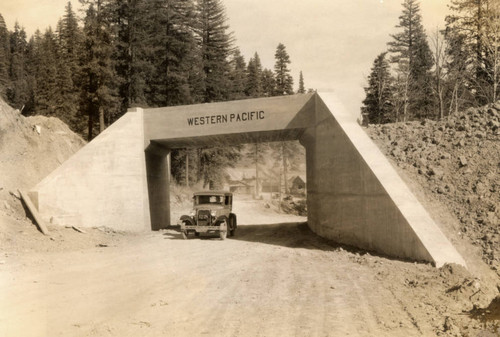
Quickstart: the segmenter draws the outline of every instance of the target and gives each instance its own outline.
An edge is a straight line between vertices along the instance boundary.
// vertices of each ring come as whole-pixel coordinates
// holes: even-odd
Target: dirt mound
[[[17,110],[13,109],[0,99],[0,235],[4,245],[11,241],[18,244],[26,241],[26,246],[30,245],[29,240],[23,240],[32,230],[37,231],[30,221],[26,219],[26,214],[17,194],[17,189],[28,189],[32,187],[83,146],[85,142],[81,137],[71,131],[66,124],[56,118],[40,116],[25,117]],[[17,235],[20,233],[24,236]]]
[[[8,189],[29,188],[33,186],[83,146],[85,142],[81,137],[71,131],[68,126],[58,119],[53,117],[36,116],[27,118],[21,115],[19,111],[13,109],[0,99],[0,178],[0,188]]]
[[[448,207],[461,222],[460,234],[469,237],[473,244],[482,247],[483,259],[500,275],[500,234],[498,226],[500,219],[500,102],[476,109],[469,109],[457,115],[453,115],[439,122],[431,121],[399,123],[382,125],[372,125],[367,128],[368,134],[391,159],[422,186],[427,193]]]
[[[301,216],[307,216],[307,206],[306,199],[304,198],[294,198],[291,196],[287,196],[281,201],[280,206],[281,206],[280,210],[287,214],[291,214]]]

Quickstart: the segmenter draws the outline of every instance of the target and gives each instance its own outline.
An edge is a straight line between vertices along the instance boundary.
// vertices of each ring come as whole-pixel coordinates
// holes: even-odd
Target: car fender
[[[180,220],[182,223],[181,227],[185,222],[189,223],[187,224],[193,226],[195,225],[195,221],[194,220],[191,216],[186,215],[182,215],[184,216],[181,216]]]
[[[222,223],[224,222],[227,226],[228,221],[228,217],[226,215],[222,215],[218,217],[217,218],[215,222],[216,225],[217,223],[217,225]]]

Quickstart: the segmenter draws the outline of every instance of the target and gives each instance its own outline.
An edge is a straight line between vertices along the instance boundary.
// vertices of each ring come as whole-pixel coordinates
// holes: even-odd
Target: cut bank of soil
[[[28,188],[32,187],[56,168],[70,156],[81,148],[86,143],[81,137],[71,131],[66,124],[54,117],[35,116],[31,117],[23,117],[19,111],[13,109],[0,99],[0,186],[4,191]]]
[[[500,276],[500,106],[500,102],[476,109],[470,109],[458,115],[452,115],[442,121],[412,122],[370,126],[367,131],[371,137],[400,170],[412,180],[418,182],[425,194],[427,200],[434,200],[446,206],[460,222],[460,227],[455,231],[470,239],[472,244],[481,248],[483,260]]]

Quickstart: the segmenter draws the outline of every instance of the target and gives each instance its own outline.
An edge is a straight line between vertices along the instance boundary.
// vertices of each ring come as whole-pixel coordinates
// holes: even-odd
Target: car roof
[[[195,192],[194,194],[195,196],[202,195],[227,195],[231,196],[232,194],[231,192],[225,191],[217,191],[213,190],[215,191],[203,191]]]

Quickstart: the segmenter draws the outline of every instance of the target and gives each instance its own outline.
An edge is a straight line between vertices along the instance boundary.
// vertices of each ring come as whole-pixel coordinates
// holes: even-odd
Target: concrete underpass
[[[170,226],[169,177],[169,152],[176,148],[292,140],[298,140],[306,149],[308,225],[316,234],[337,242],[400,258],[431,262],[438,266],[451,262],[465,265],[464,261],[427,212],[404,183],[387,160],[350,115],[337,108],[337,102],[332,94],[313,94],[255,99],[218,103],[149,109],[132,109],[126,114],[31,190],[30,195],[43,218],[63,225],[69,223],[84,227],[104,226],[129,231],[156,230]]]

